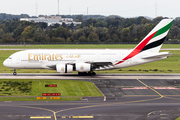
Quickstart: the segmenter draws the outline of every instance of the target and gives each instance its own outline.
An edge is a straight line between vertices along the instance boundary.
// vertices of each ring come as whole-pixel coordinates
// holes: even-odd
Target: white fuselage
[[[111,69],[114,69],[127,67],[146,63],[159,60],[161,59],[141,59],[144,55],[145,57],[147,53],[145,54],[141,53],[127,60],[120,64],[116,65],[113,64],[118,63],[116,62],[120,61],[132,51],[133,50],[114,50],[104,49],[106,50],[93,49],[83,50],[85,49],[73,50],[67,50],[69,49],[63,50],[55,50],[49,49],[51,50],[28,50],[17,52],[13,54],[7,59],[3,62],[4,66],[14,69],[55,69],[51,67],[48,66],[51,66],[59,64],[67,64],[86,63],[94,63],[94,62],[98,63],[109,62],[113,63],[112,65],[96,68],[92,71]]]

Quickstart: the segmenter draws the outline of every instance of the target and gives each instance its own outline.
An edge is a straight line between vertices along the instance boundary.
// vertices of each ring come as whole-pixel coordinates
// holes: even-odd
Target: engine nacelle
[[[73,71],[73,66],[72,65],[62,64],[57,64],[56,67],[56,71],[59,73],[72,73]]]
[[[76,71],[81,72],[87,72],[92,70],[91,67],[92,69],[91,64],[85,63],[76,63]]]

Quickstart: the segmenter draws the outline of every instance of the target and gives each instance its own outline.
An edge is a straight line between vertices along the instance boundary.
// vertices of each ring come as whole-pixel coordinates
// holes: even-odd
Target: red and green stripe
[[[147,45],[147,44],[151,39],[156,37],[166,32],[170,29],[171,26],[173,21],[171,22],[167,25],[155,32],[149,36],[138,45],[132,52],[121,61],[118,62],[114,65],[117,65],[133,57],[139,53],[146,50],[156,47],[160,45],[164,42],[165,37],[161,39],[151,43]]]

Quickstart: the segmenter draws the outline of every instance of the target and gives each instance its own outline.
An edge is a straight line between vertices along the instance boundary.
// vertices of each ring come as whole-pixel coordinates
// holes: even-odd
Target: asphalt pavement
[[[101,98],[97,98],[87,97],[79,101],[16,101],[4,101],[0,102],[0,120],[33,120],[31,119],[40,120],[52,120],[71,119],[84,120],[82,119],[103,120],[163,120],[174,120],[180,116],[180,76],[177,74],[173,74],[177,77],[175,80],[172,74],[168,76],[167,74],[163,76],[161,73],[162,78],[166,77],[166,79],[159,79],[159,75],[152,76],[155,79],[142,79],[140,75],[130,75],[132,79],[122,79],[127,76],[117,75],[110,75],[120,77],[119,78],[109,79],[109,75],[106,75],[107,79],[101,79],[105,77],[96,76],[96,79],[91,79],[82,77],[80,80],[93,82],[104,95],[105,96]],[[148,77],[151,75],[141,75],[144,77]],[[42,74],[38,75],[42,77]],[[58,77],[58,75],[54,75],[54,76]],[[34,75],[34,80],[36,75]],[[173,79],[169,79],[172,77]]]

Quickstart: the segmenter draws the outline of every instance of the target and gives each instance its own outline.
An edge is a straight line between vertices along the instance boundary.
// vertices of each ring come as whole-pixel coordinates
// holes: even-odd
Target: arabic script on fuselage
[[[67,55],[66,58],[80,58],[82,56],[78,55]]]

